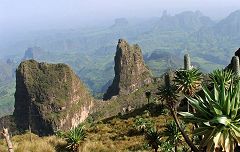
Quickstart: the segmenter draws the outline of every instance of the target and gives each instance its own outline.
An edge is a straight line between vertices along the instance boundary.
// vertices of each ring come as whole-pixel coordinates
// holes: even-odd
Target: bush
[[[65,139],[67,143],[67,147],[66,148],[74,152],[77,152],[79,148],[80,144],[86,137],[86,133],[84,129],[84,126],[82,125],[79,126],[71,130],[65,135]]]
[[[137,117],[134,122],[134,128],[143,133],[143,132],[148,130],[152,128],[154,126],[154,122],[148,119],[140,117]]]

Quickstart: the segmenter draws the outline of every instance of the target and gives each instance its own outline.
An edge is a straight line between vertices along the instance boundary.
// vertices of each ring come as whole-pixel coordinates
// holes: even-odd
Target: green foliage
[[[161,143],[160,138],[161,140],[161,136],[160,132],[158,132],[155,128],[151,128],[151,129],[147,131],[145,135],[145,139],[146,139],[150,147],[156,151],[154,152],[158,152],[157,151],[159,147],[159,146]]]
[[[160,147],[159,147],[161,151],[166,152],[173,152],[174,145],[168,142],[164,142],[166,141],[162,142],[161,141]]]
[[[176,87],[175,85],[171,85],[170,83],[170,79],[168,74],[166,74],[165,77],[165,85],[162,86],[158,88],[158,92],[155,94],[157,94],[159,99],[162,103],[163,106],[163,101],[166,101],[167,103],[168,108],[173,108],[175,106],[175,102],[176,102],[178,97]]]
[[[181,133],[179,129],[174,121],[172,121],[166,125],[166,129],[164,130],[163,135],[167,137],[166,141],[173,145],[177,146],[179,142],[180,142],[182,137]],[[181,123],[182,127],[181,125],[181,128],[185,128],[184,123]]]
[[[66,148],[74,152],[77,152],[81,142],[86,138],[86,133],[84,129],[84,126],[82,125],[79,126],[71,130],[67,133],[64,136],[65,139],[67,143],[67,147]]]
[[[149,101],[151,96],[151,92],[150,91],[146,91],[145,94],[145,95],[148,100],[148,105],[149,103]]]
[[[150,90],[149,92],[148,90],[146,93],[145,91],[146,98],[150,98],[151,94]]]
[[[203,97],[197,96],[194,98],[190,97],[188,100],[192,107],[196,109],[196,113],[182,112],[180,113],[186,121],[199,124],[199,128],[194,130],[194,135],[204,135],[204,137],[200,143],[200,147],[207,147],[207,151],[213,151],[217,147],[221,147],[224,151],[229,152],[235,151],[234,150],[236,143],[240,143],[240,105],[240,84],[239,80],[234,80],[238,82],[233,83],[233,77],[229,86],[230,87],[225,87],[227,78],[222,77],[224,75],[219,74],[220,78],[218,78],[219,82],[214,81],[214,85],[212,90],[205,86],[203,87],[204,95]],[[229,74],[223,74],[226,76]]]
[[[15,83],[8,83],[10,84],[6,84],[2,86],[0,84],[0,93],[1,91],[0,96],[0,117],[7,115],[13,114],[12,113],[14,109],[14,97],[15,87]]]
[[[174,80],[176,84],[177,88],[177,89],[179,92],[183,92],[186,96],[187,95],[193,96],[195,93],[197,89],[199,89],[201,82],[201,74],[198,69],[193,69],[195,68],[188,70],[180,70],[176,71],[176,75]]]
[[[55,132],[55,135],[60,138],[64,138],[65,137],[65,133],[63,131],[59,130]]]
[[[229,88],[231,82],[233,78],[233,72],[230,70],[222,70],[216,69],[218,70],[214,70],[211,74],[210,72],[209,76],[211,80],[210,82],[212,86],[215,84],[221,84],[219,83],[224,82],[224,86],[228,88]]]
[[[137,117],[134,122],[134,128],[135,128],[139,131],[143,133],[143,132],[148,130],[152,128],[154,126],[154,122],[146,118],[138,117]]]

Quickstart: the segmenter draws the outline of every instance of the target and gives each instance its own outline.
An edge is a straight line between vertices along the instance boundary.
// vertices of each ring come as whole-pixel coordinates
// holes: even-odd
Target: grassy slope
[[[144,139],[143,134],[139,134],[134,128],[134,121],[137,115],[131,114],[120,118],[118,117],[104,121],[101,121],[97,123],[90,124],[86,124],[87,137],[82,144],[80,151],[83,152],[100,152],[123,151],[146,151],[150,152],[151,150],[147,145]],[[65,147],[65,141],[55,136],[45,137],[39,137],[32,134],[32,143],[30,140],[30,133],[25,133],[27,134],[14,136],[12,139],[14,146],[15,152],[24,152],[28,151],[41,152],[52,152],[57,151],[61,152],[65,151],[60,147]],[[141,116],[144,117],[155,122],[158,130],[163,130],[166,122],[171,120],[171,117],[167,115],[149,116],[145,114]],[[0,140],[0,152],[7,152],[6,148],[6,143],[2,140]]]

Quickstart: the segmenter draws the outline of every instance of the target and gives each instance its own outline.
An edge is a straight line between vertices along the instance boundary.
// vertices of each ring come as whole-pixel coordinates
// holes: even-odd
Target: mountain
[[[1,43],[0,50],[12,53],[11,60],[18,64],[23,58],[28,59],[34,58],[39,61],[55,63],[65,63],[71,66],[84,83],[89,87],[93,94],[98,96],[103,94],[107,87],[114,76],[114,72],[113,68],[114,64],[115,45],[118,43],[117,39],[122,38],[127,39],[129,43],[137,44],[141,47],[143,55],[147,55],[145,62],[152,72],[154,76],[159,76],[165,72],[170,67],[179,67],[179,58],[188,53],[193,57],[193,61],[204,71],[208,72],[217,68],[222,68],[226,66],[231,58],[234,50],[239,48],[240,39],[238,32],[239,11],[234,12],[224,19],[219,22],[213,22],[210,18],[203,15],[199,12],[186,11],[175,15],[168,15],[166,12],[160,17],[144,19],[119,18],[113,23],[104,27],[93,27],[59,30],[53,30],[33,32],[23,35],[17,39],[11,39],[11,43]],[[0,68],[0,77],[5,77],[9,72],[3,65],[3,70]],[[10,91],[6,90],[12,94],[14,87],[14,79],[9,82],[0,79],[3,82],[11,83]],[[10,88],[3,85],[0,91],[1,93],[3,88]],[[17,66],[16,63],[12,70],[14,74],[14,70]],[[0,103],[3,103],[2,98],[0,98]],[[25,55],[23,55],[25,50],[27,50]],[[11,102],[13,97],[11,94]],[[3,102],[10,101],[9,99]]]
[[[214,21],[212,21],[209,17],[202,15],[203,14],[199,11],[194,12],[190,11],[187,11],[180,13],[173,16],[168,15],[165,11],[162,16],[155,26],[156,29],[164,31],[184,31],[189,32],[196,31],[203,27],[206,27],[214,25]]]
[[[33,47],[31,47],[26,50],[24,55],[23,60],[35,59],[35,60],[39,59],[43,58],[45,58],[43,57],[48,55],[47,52],[45,52],[42,48],[35,46]]]
[[[214,32],[215,33],[223,36],[230,37],[240,37],[240,10],[236,10],[238,11],[233,12],[228,16],[219,22],[213,27],[212,28]]]
[[[84,84],[80,80],[78,76],[74,73],[70,67],[64,64],[57,64],[39,63],[34,60],[27,60],[22,62],[18,67],[16,73],[16,81],[15,104],[15,109],[13,115],[15,119],[18,129],[23,131],[28,129],[30,125],[33,132],[42,135],[52,134],[59,129],[64,130],[68,130],[71,128],[75,127],[80,123],[85,120],[90,112],[93,105],[93,99]]]
[[[14,78],[13,65],[6,63],[8,62],[2,61],[0,59],[0,84],[2,84],[2,85],[10,81]]]
[[[13,111],[14,107],[14,98],[15,80],[15,68],[16,64],[13,60],[9,59],[5,60],[0,60],[0,117],[10,113]]]
[[[119,39],[114,60],[115,62],[114,70],[115,72],[115,76],[113,80],[112,84],[104,95],[104,100],[110,99],[114,96],[121,95],[126,95],[136,91],[137,90],[141,87],[147,84],[150,84],[152,80],[151,78],[151,74],[149,70],[144,63],[142,53],[140,48],[137,44],[132,46],[128,44],[127,40]]]

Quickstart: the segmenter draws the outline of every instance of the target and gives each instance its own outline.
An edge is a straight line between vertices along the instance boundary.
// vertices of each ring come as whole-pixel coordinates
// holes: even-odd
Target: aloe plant
[[[229,88],[230,84],[232,81],[234,77],[233,78],[233,74],[232,70],[222,70],[216,69],[218,70],[214,70],[211,74],[210,72],[209,76],[211,80],[211,81],[210,85],[213,86],[215,81],[216,84],[221,84],[219,83],[224,82],[225,87]]]
[[[163,135],[167,137],[166,142],[168,142],[173,145],[174,145],[175,149],[175,152],[177,152],[179,142],[180,142],[182,137],[181,133],[179,129],[174,121],[172,121],[166,125],[166,129],[164,130]],[[181,128],[185,128],[184,124],[182,123],[180,124],[182,124]]]
[[[86,138],[86,134],[84,128],[84,126],[82,125],[79,126],[69,131],[65,136],[65,138],[67,142],[67,149],[68,149],[74,152],[77,152],[79,148],[81,142]]]
[[[151,128],[153,129],[148,130],[145,135],[145,139],[147,140],[149,146],[151,146],[154,151],[157,152],[158,149],[160,144],[161,144],[160,137],[161,139],[161,135],[160,132],[157,131],[156,128]]]
[[[200,143],[200,149],[204,147],[206,148],[206,151],[213,151],[218,148],[222,148],[224,152],[233,152],[236,145],[240,143],[240,87],[240,83],[238,79],[237,80],[231,77],[231,82],[228,87],[225,87],[227,79],[217,79],[221,81],[216,81],[216,79],[211,80],[214,82],[212,90],[205,86],[203,87],[204,95],[203,97],[197,96],[188,98],[190,105],[196,109],[196,113],[184,112],[180,113],[186,121],[193,123],[197,123],[200,127],[194,130],[194,135],[199,136],[197,135],[202,135],[204,137]],[[236,81],[238,82],[233,82],[233,80]]]
[[[158,89],[160,91],[156,94],[158,95],[160,100],[166,101],[168,109],[170,110],[175,122],[176,122],[177,126],[179,129],[184,139],[191,149],[192,151],[196,152],[200,151],[198,149],[189,138],[187,134],[184,130],[184,128],[182,128],[181,123],[178,118],[177,113],[178,102],[177,101],[178,95],[176,90],[176,86],[175,85],[170,83],[170,78],[169,74],[166,74],[165,77],[165,85],[164,85]]]
[[[156,93],[158,96],[159,100],[163,103],[163,101],[166,101],[166,105],[167,105],[169,109],[175,109],[176,106],[176,102],[178,97],[177,93],[176,86],[171,84],[170,82],[170,78],[169,74],[166,74],[164,78],[165,78],[165,85],[162,86],[158,88],[158,92]]]
[[[177,89],[179,92],[183,92],[186,95],[192,96],[194,95],[196,91],[201,85],[201,71],[200,73],[198,69],[192,68],[194,69],[188,70],[180,70],[176,71],[176,75],[174,79],[175,84],[176,82]]]

